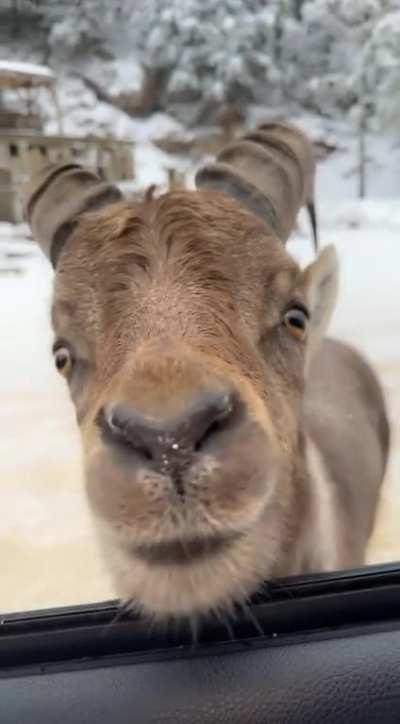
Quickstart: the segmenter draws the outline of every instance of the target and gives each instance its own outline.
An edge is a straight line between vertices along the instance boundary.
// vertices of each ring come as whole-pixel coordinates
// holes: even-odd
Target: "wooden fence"
[[[23,182],[44,163],[77,162],[94,169],[106,180],[115,181],[130,180],[134,178],[134,166],[133,143],[128,141],[96,137],[50,136],[34,132],[0,129],[0,221],[22,222],[22,212],[18,190]]]

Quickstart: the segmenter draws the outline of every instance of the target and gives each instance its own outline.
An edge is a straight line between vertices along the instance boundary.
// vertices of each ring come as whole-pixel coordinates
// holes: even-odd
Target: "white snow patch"
[[[0,74],[3,72],[8,72],[25,75],[25,74],[50,79],[54,79],[56,74],[47,66],[24,62],[20,62],[0,60]]]

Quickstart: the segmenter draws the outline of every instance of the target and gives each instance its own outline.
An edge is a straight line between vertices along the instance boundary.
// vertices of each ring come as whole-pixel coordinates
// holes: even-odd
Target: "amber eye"
[[[286,327],[291,333],[295,337],[301,341],[305,339],[307,332],[309,316],[306,310],[296,306],[291,308],[285,313],[283,321]]]
[[[57,369],[63,376],[68,377],[72,369],[73,362],[71,353],[69,349],[64,346],[60,346],[53,351],[54,357],[55,365]]]

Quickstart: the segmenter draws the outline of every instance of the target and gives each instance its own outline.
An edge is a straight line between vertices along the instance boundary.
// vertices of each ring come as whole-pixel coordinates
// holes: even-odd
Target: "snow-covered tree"
[[[113,26],[113,18],[114,14],[112,4],[106,0],[54,0],[45,0],[42,9],[44,21],[49,30],[48,41],[51,56],[57,64],[64,62],[71,62],[76,55],[80,58],[85,55],[93,54],[102,56],[106,52],[107,38]]]
[[[213,111],[226,103],[245,107],[253,103],[273,109],[296,111],[306,109],[334,118],[351,118],[355,125],[373,128],[376,121],[386,125],[400,122],[399,24],[400,0],[217,0],[147,0],[143,2],[128,0],[19,0],[14,4],[23,26],[29,13],[36,20],[18,36],[21,59],[29,59],[30,49],[35,46],[34,60],[50,63],[57,70],[78,70],[96,83],[101,99],[113,103],[130,114],[148,114],[158,109],[173,111],[183,120],[189,117],[188,106],[195,108],[194,117],[212,121]],[[43,45],[43,56],[37,55],[36,47]],[[2,42],[0,54],[6,52]]]
[[[364,48],[375,25],[380,19],[383,9],[382,0],[307,0],[302,7],[301,19],[288,18],[284,25],[282,38],[283,56],[283,63],[286,70],[286,92],[293,95],[300,105],[311,108],[325,115],[338,116],[345,114],[358,100],[365,86],[359,81],[363,74]]]
[[[178,101],[198,100],[219,102],[226,101],[255,101],[260,97],[264,100],[274,90],[276,83],[273,55],[273,32],[276,13],[279,2],[266,3],[261,0],[210,0],[159,0],[149,5],[146,13],[133,13],[131,22],[136,29],[137,50],[146,66],[163,65],[171,69],[168,91],[171,100]]]
[[[368,84],[373,94],[376,113],[377,129],[389,128],[400,129],[400,0],[391,0],[389,9],[375,26],[365,49],[366,59],[366,75]]]
[[[364,196],[366,188],[366,173],[368,164],[367,147],[367,134],[375,117],[376,105],[370,75],[372,56],[369,39],[387,11],[387,0],[308,0],[302,5],[300,17],[285,19],[282,35],[282,57],[285,70],[285,94],[295,100],[300,108],[308,108],[331,118],[346,118],[351,121],[358,138],[359,158],[354,172],[358,175],[359,196]]]

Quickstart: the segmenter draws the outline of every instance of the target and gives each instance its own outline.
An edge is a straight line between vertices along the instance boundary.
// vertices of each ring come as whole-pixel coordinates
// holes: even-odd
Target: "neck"
[[[290,543],[285,548],[285,552],[276,572],[276,576],[296,575],[334,570],[342,567],[340,549],[340,525],[338,521],[338,503],[334,484],[329,475],[320,451],[312,440],[306,435],[302,435],[299,440],[296,462],[291,474],[291,486],[293,497],[291,502],[292,516],[288,528]]]
[[[338,569],[341,565],[340,540],[340,522],[338,512],[339,503],[335,485],[326,466],[321,452],[311,438],[305,437],[305,454],[307,473],[307,479],[310,492],[309,519],[304,531],[305,552],[309,562],[310,570],[317,571],[326,571]]]

